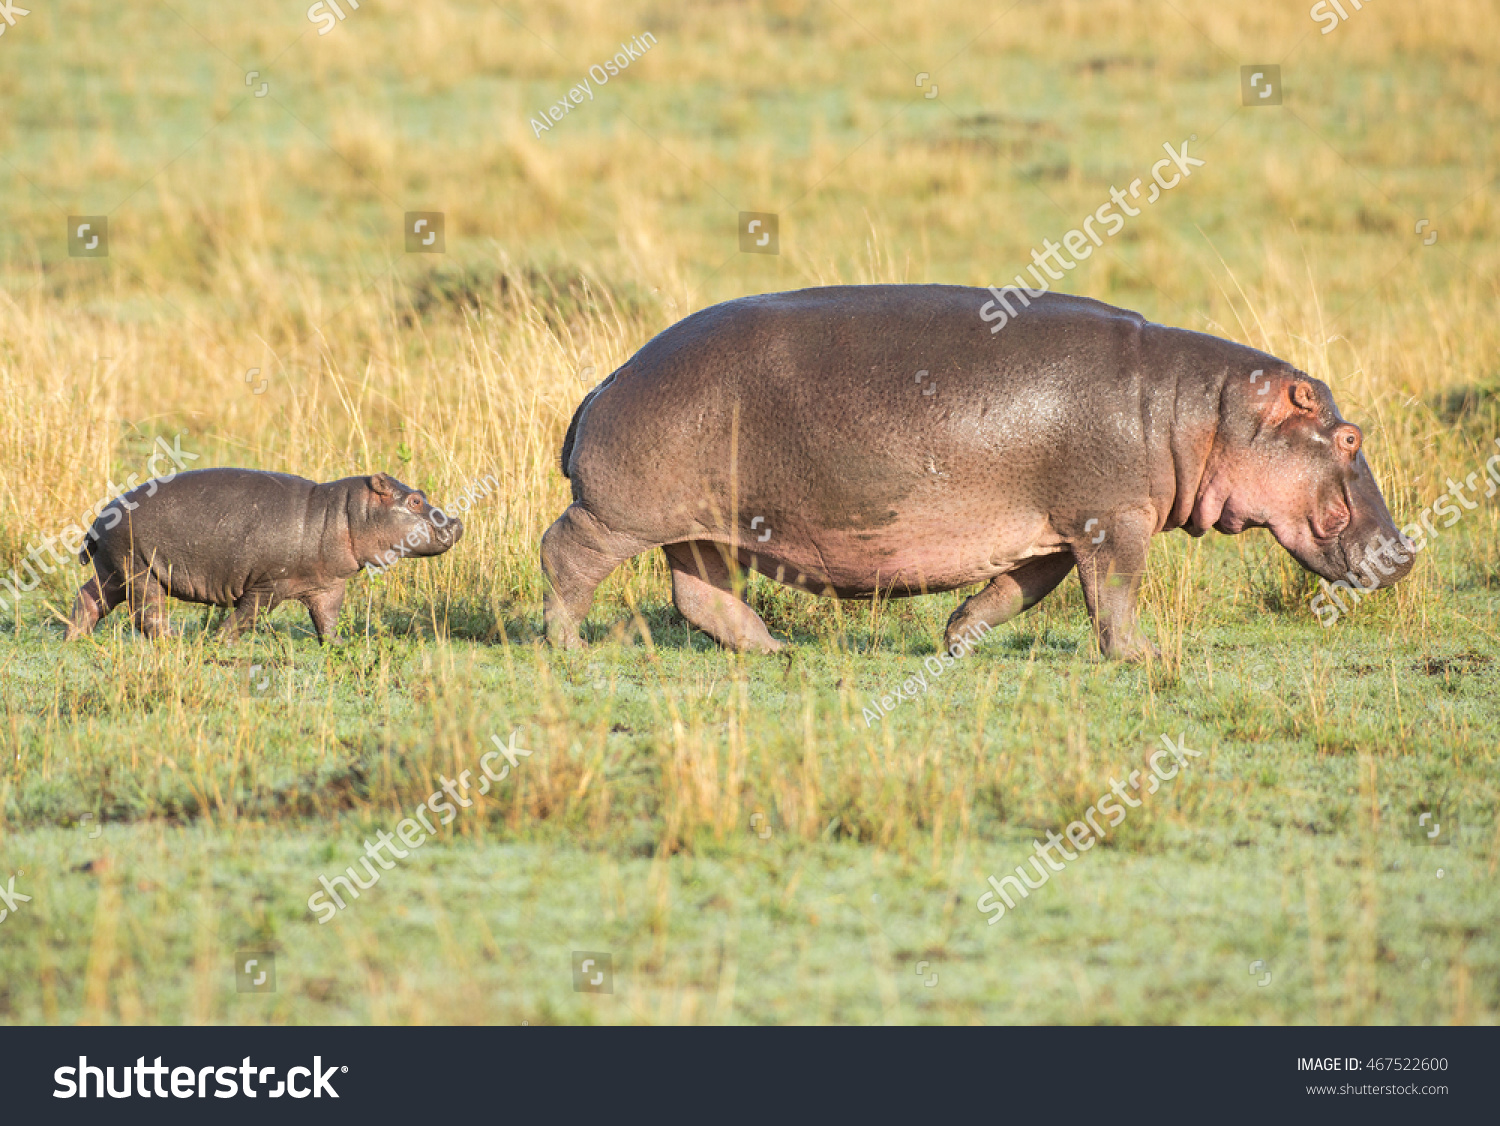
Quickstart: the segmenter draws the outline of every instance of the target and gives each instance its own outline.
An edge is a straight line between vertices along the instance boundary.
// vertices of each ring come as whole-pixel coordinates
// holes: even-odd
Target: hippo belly
[[[830,591],[842,598],[867,598],[877,593],[899,595],[949,591],[987,581],[1012,570],[1030,558],[1063,550],[1064,545],[1048,526],[1045,517],[1036,513],[1000,521],[958,514],[945,518],[915,511],[877,527],[825,529],[799,527],[792,513],[785,516],[782,527],[790,534],[779,536],[774,516],[767,518],[755,532],[747,528],[738,543],[740,564],[783,583],[816,593]],[[764,543],[758,539],[768,527],[772,533]]]

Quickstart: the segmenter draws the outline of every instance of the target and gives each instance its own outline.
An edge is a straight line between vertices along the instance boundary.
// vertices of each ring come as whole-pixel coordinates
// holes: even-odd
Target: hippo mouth
[[[457,544],[464,534],[464,526],[458,518],[448,517],[442,525],[434,521],[429,521],[411,534],[394,545],[391,550],[398,557],[426,558],[443,554]]]
[[[434,522],[429,525],[429,545],[434,549],[418,553],[430,555],[442,554],[456,545],[462,537],[465,530],[461,520],[448,516],[445,523],[441,524]]]
[[[1335,534],[1320,536],[1313,520],[1307,520],[1305,533],[1299,536],[1284,536],[1273,527],[1273,533],[1284,548],[1307,570],[1330,582],[1356,584],[1367,591],[1392,586],[1406,576],[1415,563],[1415,546],[1393,525],[1358,528],[1349,523]]]

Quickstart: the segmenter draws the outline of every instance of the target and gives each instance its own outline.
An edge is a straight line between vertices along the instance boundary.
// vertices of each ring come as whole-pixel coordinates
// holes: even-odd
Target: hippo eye
[[[1337,448],[1351,457],[1358,452],[1362,443],[1362,435],[1356,426],[1350,425],[1340,426],[1336,432],[1334,438]]]
[[[408,496],[407,505],[413,512],[421,512],[422,504],[420,497],[416,494],[412,494]]]

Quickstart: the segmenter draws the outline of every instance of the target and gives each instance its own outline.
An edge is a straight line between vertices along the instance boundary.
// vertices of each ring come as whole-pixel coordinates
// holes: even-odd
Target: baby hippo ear
[[[390,496],[394,494],[393,479],[383,472],[378,472],[367,479],[372,491],[382,496]]]

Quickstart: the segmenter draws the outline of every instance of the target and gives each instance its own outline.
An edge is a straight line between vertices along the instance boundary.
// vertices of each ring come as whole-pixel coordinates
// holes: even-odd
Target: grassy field
[[[1304,4],[1022,1],[1010,7],[820,3],[362,3],[322,36],[305,9],[79,2],[37,5],[0,38],[0,579],[29,582],[23,558],[145,467],[159,438],[211,465],[245,465],[325,479],[382,469],[444,500],[474,494],[458,550],[352,582],[339,647],[319,649],[301,607],[284,607],[238,646],[215,640],[205,608],[174,603],[175,640],[147,643],[118,612],[91,640],[63,646],[61,620],[85,571],[56,565],[28,592],[0,589],[0,885],[24,896],[0,921],[0,1021],[120,1023],[1496,1022],[1500,1006],[1500,494],[1442,522],[1410,578],[1324,630],[1306,605],[1313,584],[1265,533],[1156,540],[1143,613],[1164,657],[1144,668],[1095,661],[1076,579],[872,724],[864,710],[923,670],[960,595],[839,605],[752,580],[749,597],[790,654],[766,659],[726,654],[676,616],[660,556],[638,558],[601,587],[581,654],[542,645],[539,536],[568,503],[556,451],[581,395],[654,334],[694,310],[742,294],[838,282],[1002,282],[1184,139],[1204,162],[1058,286],[1272,351],[1330,384],[1403,525],[1491,457],[1500,432],[1499,11],[1482,0],[1452,0],[1435,22],[1414,6],[1368,5],[1325,37]],[[1161,746],[1163,734],[1201,753],[1103,842],[990,926],[978,897]],[[307,901],[432,793],[496,747],[493,739],[532,753],[324,924]],[[651,33],[655,44],[544,132],[530,124],[628,40]],[[444,213],[445,254],[405,253],[405,212]],[[740,253],[738,212],[776,213],[780,254]],[[1243,106],[1240,66],[1280,66],[1283,105]],[[70,257],[72,217],[108,217],[108,257]],[[613,993],[577,992],[572,951],[609,953]],[[244,953],[275,955],[275,992],[239,992]]]

